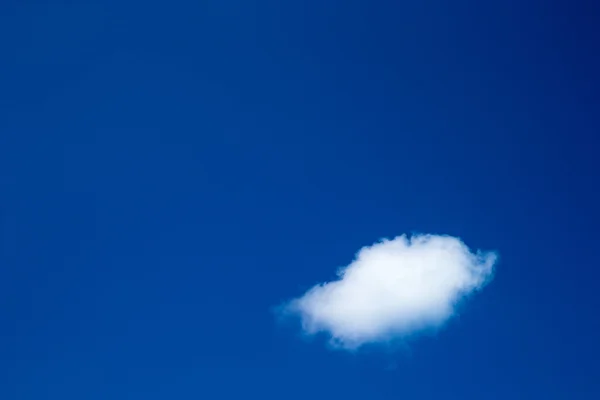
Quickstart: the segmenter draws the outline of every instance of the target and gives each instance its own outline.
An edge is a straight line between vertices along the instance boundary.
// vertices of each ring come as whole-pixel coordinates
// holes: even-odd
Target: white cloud
[[[283,311],[300,316],[303,329],[307,334],[328,333],[334,344],[349,349],[356,348],[364,344],[386,341],[394,338],[407,336],[421,330],[440,326],[453,315],[458,302],[466,296],[482,287],[491,279],[496,257],[496,253],[479,251],[472,253],[466,245],[458,239],[450,236],[420,235],[409,237],[403,235],[391,240],[385,240],[361,249],[352,263],[338,271],[338,280],[314,286],[302,296],[286,304]]]

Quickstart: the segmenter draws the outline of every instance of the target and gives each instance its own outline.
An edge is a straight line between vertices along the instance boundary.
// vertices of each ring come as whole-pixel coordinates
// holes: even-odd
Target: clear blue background
[[[599,8],[591,2],[515,1],[199,1],[177,2],[138,1],[70,2],[4,0],[0,6],[0,393],[1,399],[442,399],[600,399],[598,270],[600,81]],[[360,248],[380,238],[414,231],[457,235],[472,247],[501,251],[496,279],[435,337],[422,337],[396,353],[369,350],[355,355],[327,350],[323,339],[306,342],[293,327],[277,324],[270,308],[328,278]]]

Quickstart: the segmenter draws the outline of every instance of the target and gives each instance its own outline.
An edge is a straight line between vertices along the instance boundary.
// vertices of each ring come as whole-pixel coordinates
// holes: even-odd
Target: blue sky
[[[270,399],[342,398],[347,399],[588,399],[600,396],[597,235],[600,173],[598,154],[600,67],[596,6],[582,2],[491,2],[243,1],[159,2],[149,1],[21,2],[8,0],[0,4],[0,230],[0,398],[5,399],[236,399],[242,397]],[[348,265],[361,247],[411,231],[456,236],[473,248],[499,251],[494,280],[462,306],[438,333],[404,340],[396,350],[370,347],[353,353],[329,348],[323,336],[304,337],[296,325],[279,323],[272,308],[300,295],[317,283],[333,280],[338,267]]]

